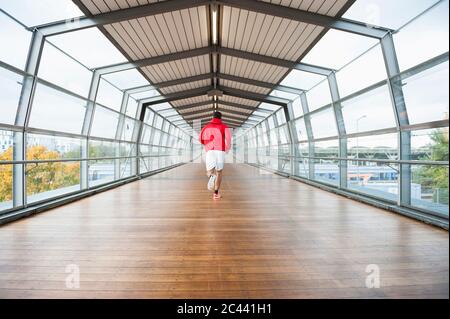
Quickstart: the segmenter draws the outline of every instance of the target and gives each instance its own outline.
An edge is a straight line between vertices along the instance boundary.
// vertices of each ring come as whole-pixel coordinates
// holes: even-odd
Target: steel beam
[[[407,127],[410,123],[403,93],[403,85],[401,77],[397,76],[400,74],[400,70],[392,34],[387,34],[381,41],[381,45],[388,78],[388,83],[390,94],[398,129],[400,131],[399,136],[400,160],[411,160],[411,132],[401,130],[402,127]],[[400,172],[398,205],[411,205],[411,183],[412,179],[411,164],[400,164],[399,170]]]
[[[172,0],[168,1],[158,2],[129,8],[96,15],[89,17],[83,17],[32,27],[31,30],[37,29],[46,36],[51,36],[85,29],[95,27],[141,18],[170,12],[209,4],[211,0]]]
[[[185,91],[168,94],[162,96],[145,99],[141,101],[143,103],[144,107],[147,107],[152,105],[164,103],[189,98],[205,95],[207,94],[210,89],[211,91],[211,87],[205,87],[201,88]]]
[[[347,144],[346,129],[343,115],[342,110],[342,106],[340,102],[341,98],[339,93],[337,81],[335,73],[333,73],[328,76],[328,83],[330,88],[333,106],[339,138],[339,158],[347,158]],[[348,165],[347,161],[339,161],[340,183],[339,187],[343,189],[347,189],[347,177]]]
[[[281,85],[276,85],[278,84],[272,83],[264,82],[246,78],[239,77],[232,75],[224,74],[220,73],[215,75],[217,78],[232,81],[265,88],[272,90],[276,90],[281,91],[288,93],[300,95],[305,91],[303,90],[294,88]]]
[[[261,1],[251,0],[218,0],[217,3],[224,5],[256,12],[288,19],[300,22],[316,25],[321,27],[334,29],[373,38],[380,39],[392,30],[376,26],[369,26],[368,24],[341,18],[333,17],[285,6],[277,5]]]
[[[201,48],[164,55],[129,62],[116,64],[102,67],[97,69],[102,75],[124,71],[137,68],[146,67],[153,65],[175,61],[195,57],[210,54],[212,49],[208,47]]]
[[[280,98],[271,96],[268,96],[251,92],[244,91],[232,88],[224,87],[218,87],[218,89],[224,92],[224,94],[237,97],[242,98],[248,99],[260,102],[277,105],[284,107],[291,101],[284,99]]]
[[[212,106],[214,102],[211,100],[212,101],[207,101],[201,102],[185,105],[178,107],[176,107],[174,106],[175,109],[179,111],[186,110],[199,107],[210,105]]]
[[[308,148],[309,156],[312,157],[315,155],[315,149],[313,139],[314,141],[314,136],[309,113],[309,107],[306,94],[305,93],[301,95],[301,102],[304,115],[304,119],[306,131],[308,139]],[[314,161],[310,159],[308,159],[309,169],[309,179],[314,180],[315,176],[315,168]]]

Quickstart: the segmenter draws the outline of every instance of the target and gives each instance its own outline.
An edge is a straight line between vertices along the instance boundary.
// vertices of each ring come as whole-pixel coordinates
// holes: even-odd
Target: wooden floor
[[[0,227],[0,298],[403,298],[449,298],[449,241],[448,232],[293,181],[270,174],[262,174],[257,169],[242,165],[227,166],[221,202],[214,202],[207,190],[202,164],[190,164],[145,180],[127,185],[42,214]],[[377,265],[380,271],[381,289],[366,288],[367,265]],[[67,270],[74,270],[70,264],[80,268],[80,289],[70,289],[66,287]]]

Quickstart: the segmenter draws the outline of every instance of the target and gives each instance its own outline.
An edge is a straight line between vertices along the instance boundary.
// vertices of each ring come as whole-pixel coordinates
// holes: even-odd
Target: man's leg
[[[221,186],[222,180],[222,170],[217,170],[216,173],[217,179],[216,177],[215,185],[215,189],[216,195],[219,191]]]

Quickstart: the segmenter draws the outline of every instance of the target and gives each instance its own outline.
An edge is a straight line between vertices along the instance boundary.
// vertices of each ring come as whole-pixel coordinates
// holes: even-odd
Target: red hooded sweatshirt
[[[231,149],[231,133],[229,127],[223,123],[220,119],[215,118],[203,128],[199,138],[201,144],[205,145],[205,151],[216,150],[227,152]]]

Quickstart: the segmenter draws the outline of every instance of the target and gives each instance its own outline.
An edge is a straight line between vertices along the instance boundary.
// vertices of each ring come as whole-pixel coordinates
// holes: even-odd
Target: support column
[[[43,49],[45,42],[45,37],[39,31],[35,30],[32,37],[25,70],[28,75],[24,76],[22,89],[15,121],[15,125],[23,128],[23,132],[15,132],[14,134],[13,161],[26,161],[26,134],[32,107],[34,95],[37,83],[37,77]],[[26,206],[26,164],[17,164],[13,166],[13,203],[14,207]]]
[[[128,101],[129,95],[128,93],[123,93],[123,94],[120,111],[119,119],[116,132],[115,140],[121,140],[123,135],[125,123],[125,114]],[[114,164],[115,172],[115,180],[120,179],[121,165],[121,159],[115,159],[115,166]],[[116,158],[121,156],[120,147],[120,142],[119,144],[119,148],[116,148],[115,154]],[[135,161],[132,159],[127,159],[127,161],[129,160],[131,161]],[[131,154],[127,154],[128,157]]]
[[[287,119],[289,119],[287,122],[288,127],[290,136],[290,154],[291,175],[296,176],[300,175],[299,174],[299,169],[298,171],[299,166],[297,161],[299,153],[298,152],[298,148],[296,144],[299,141],[297,133],[293,119],[295,118],[293,108],[293,104],[291,101],[286,107]]]
[[[315,168],[314,164],[315,160],[310,157],[315,157],[314,141],[313,143],[314,137],[309,112],[309,107],[306,94],[304,92],[300,97],[303,110],[304,116],[305,125],[308,139],[309,151],[309,179],[312,180],[315,178]]]
[[[336,121],[339,137],[339,158],[347,158],[347,141],[345,124],[342,112],[342,107],[340,101],[340,96],[336,79],[336,75],[333,71],[328,77],[328,81],[331,93],[332,100]],[[339,187],[344,189],[347,188],[347,175],[348,165],[346,160],[340,160],[339,163],[339,170],[340,180]]]
[[[399,143],[400,151],[399,156],[400,160],[410,160],[411,150],[411,131],[402,131],[402,127],[409,125],[409,120],[403,92],[401,79],[397,77],[400,73],[400,69],[398,61],[392,34],[387,34],[381,41],[381,46],[388,77],[388,84],[395,116],[399,133]],[[411,165],[407,164],[400,164],[399,171],[399,188],[398,205],[411,205],[411,182],[412,178],[411,169]]]
[[[95,108],[95,103],[96,99],[101,76],[99,72],[94,71],[92,78],[90,87],[89,92],[86,112],[82,129],[82,135],[86,137],[86,141],[82,144],[82,148],[81,153],[83,159],[89,159],[89,142],[91,129],[94,116]],[[89,161],[82,161],[81,164],[80,173],[81,189],[89,189],[89,184],[88,180],[89,178]]]

